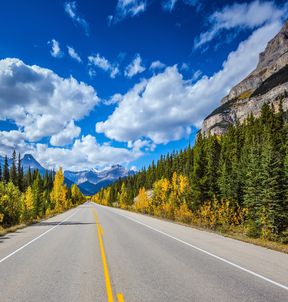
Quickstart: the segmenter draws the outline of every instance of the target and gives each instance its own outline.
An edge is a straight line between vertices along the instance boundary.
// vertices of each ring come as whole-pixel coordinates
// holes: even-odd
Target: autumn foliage
[[[15,153],[13,153],[13,163],[9,172],[7,160],[2,173],[0,169],[0,229],[9,227],[21,223],[30,223],[39,219],[44,218],[52,214],[60,213],[86,201],[86,199],[75,184],[70,188],[67,188],[64,182],[64,176],[61,167],[55,174],[46,172],[42,177],[37,170],[31,171],[30,168],[25,175],[19,161],[17,166]]]

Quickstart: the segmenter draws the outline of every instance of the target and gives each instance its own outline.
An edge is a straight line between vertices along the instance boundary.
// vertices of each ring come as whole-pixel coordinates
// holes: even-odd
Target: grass
[[[0,237],[3,236],[4,236],[8,233],[12,233],[18,231],[16,230],[22,229],[28,226],[28,224],[23,224],[25,223],[17,225],[16,225],[6,228],[0,228]]]
[[[225,230],[213,229],[206,227],[194,224],[181,222],[179,221],[169,219],[162,217],[149,214],[140,213],[131,208],[132,209],[124,209],[136,213],[159,219],[165,221],[170,222],[181,225],[199,230],[208,232],[216,234],[233,239],[248,243],[266,248],[276,251],[288,254],[288,245],[280,242],[275,241],[271,241],[260,238],[253,238],[249,237],[242,232],[243,226],[236,227]]]
[[[248,91],[244,91],[244,92],[240,94],[238,98],[240,99],[238,100],[243,100],[248,98],[252,95],[252,91],[250,90],[246,90]]]

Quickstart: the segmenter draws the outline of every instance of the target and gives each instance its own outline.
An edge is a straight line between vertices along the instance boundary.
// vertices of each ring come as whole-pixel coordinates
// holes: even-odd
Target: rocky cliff
[[[229,125],[234,123],[238,120],[241,124],[251,112],[257,117],[260,113],[262,107],[264,103],[273,103],[277,111],[280,100],[283,99],[283,107],[285,111],[288,110],[288,22],[287,20],[280,32],[268,43],[264,52],[259,55],[259,62],[256,69],[242,81],[231,89],[228,95],[223,98],[221,102],[221,106],[214,110],[210,115],[206,117],[203,123],[202,132],[214,134],[222,134]]]

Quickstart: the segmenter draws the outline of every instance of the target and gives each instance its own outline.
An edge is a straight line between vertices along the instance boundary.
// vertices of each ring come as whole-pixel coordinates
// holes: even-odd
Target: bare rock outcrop
[[[256,69],[238,84],[231,89],[228,95],[223,98],[221,102],[221,106],[216,109],[203,121],[202,132],[220,135],[226,130],[229,124],[233,124],[238,120],[241,124],[251,112],[256,116],[258,116],[264,103],[274,103],[276,110],[281,98],[283,101],[284,110],[288,110],[288,24],[287,20],[280,32],[268,43],[264,51],[259,56],[259,62]]]

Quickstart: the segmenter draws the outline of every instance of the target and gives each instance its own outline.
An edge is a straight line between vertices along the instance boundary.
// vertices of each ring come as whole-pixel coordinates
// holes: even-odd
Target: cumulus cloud
[[[67,15],[72,19],[74,23],[80,25],[84,30],[86,35],[89,36],[89,25],[88,23],[83,17],[79,16],[77,9],[77,5],[76,1],[71,1],[73,2],[65,2],[64,5],[64,9]]]
[[[72,58],[78,62],[81,63],[82,61],[80,57],[73,47],[67,46],[68,52],[68,53],[70,56]]]
[[[157,61],[153,61],[151,64],[149,69],[153,70],[157,70],[165,68],[165,64],[164,64],[158,60]]]
[[[140,55],[138,53],[136,56],[130,64],[126,67],[125,72],[125,77],[126,75],[129,79],[130,78],[145,71],[145,67],[142,64],[142,60]]]
[[[50,144],[54,146],[63,146],[71,144],[73,142],[74,138],[76,138],[80,135],[81,131],[81,128],[75,125],[73,120],[71,120],[68,124],[63,130],[58,133],[51,136],[50,140]]]
[[[47,43],[50,45],[51,45],[51,50],[50,52],[53,57],[58,58],[62,57],[63,56],[63,52],[61,50],[60,45],[58,41],[54,39],[53,39]]]
[[[0,154],[3,156],[12,154],[13,150],[16,150],[22,154],[33,150],[33,146],[26,143],[26,141],[25,134],[20,131],[16,130],[12,130],[10,131],[0,131]]]
[[[254,31],[248,39],[240,43],[237,49],[229,54],[221,69],[210,77],[204,76],[195,83],[184,80],[181,74],[178,70],[177,66],[169,67],[163,72],[137,84],[125,94],[113,113],[109,116],[107,120],[96,124],[96,132],[103,133],[109,138],[119,141],[133,142],[139,139],[147,138],[158,144],[180,139],[190,134],[194,127],[200,127],[204,118],[218,105],[221,98],[227,94],[230,89],[256,67],[258,59],[259,53],[263,51],[268,41],[280,30],[281,26],[280,21],[265,25]]]
[[[118,0],[116,8],[116,11],[114,16],[108,16],[108,23],[110,26],[113,22],[116,23],[128,17],[134,17],[142,13],[146,10],[147,6],[147,1],[145,0]]]
[[[137,149],[117,148],[107,144],[99,144],[94,136],[87,135],[75,141],[71,149],[63,148],[52,148],[45,144],[38,144],[32,153],[42,165],[49,169],[53,169],[61,167],[65,170],[69,169],[74,171],[92,168],[109,166],[115,164],[125,164],[135,160],[144,154]]]
[[[214,12],[208,19],[210,27],[207,31],[201,33],[200,36],[195,38],[194,43],[194,48],[196,49],[201,47],[215,38],[218,37],[221,32],[225,30],[238,29],[238,30],[247,29],[254,29],[266,23],[274,22],[280,18],[285,14],[285,10],[277,7],[273,2],[269,1],[262,1],[256,0],[249,3],[235,3],[231,5],[226,6],[220,10]]]
[[[151,140],[143,140],[139,139],[135,141],[130,141],[128,142],[128,146],[129,148],[133,148],[133,150],[138,151],[142,150],[143,148],[146,151],[154,151],[156,147],[156,143],[155,145]]]
[[[93,87],[81,82],[79,82],[72,77],[68,78],[62,78],[49,69],[45,69],[35,65],[31,66],[16,58],[7,58],[0,61],[0,109],[0,120],[12,119],[23,132],[29,141],[36,141],[44,137],[55,135],[65,129],[71,120],[79,120],[86,116],[99,103],[99,99]]]
[[[105,57],[99,55],[101,54],[97,53],[96,56],[89,56],[88,59],[89,63],[107,72],[109,72],[111,78],[115,78],[119,73],[119,70],[118,65],[110,63]]]

